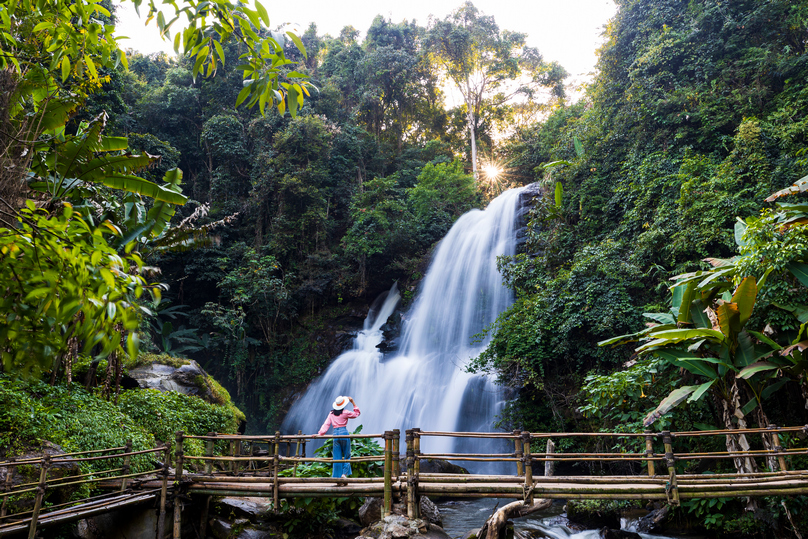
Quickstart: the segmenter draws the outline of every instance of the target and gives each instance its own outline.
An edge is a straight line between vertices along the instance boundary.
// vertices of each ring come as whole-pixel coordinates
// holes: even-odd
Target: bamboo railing
[[[0,462],[0,467],[34,466],[40,470],[39,481],[11,487],[13,473],[7,473],[5,484],[1,485],[0,536],[27,528],[32,539],[37,527],[84,517],[148,499],[160,498],[157,537],[165,537],[165,518],[169,495],[173,506],[173,538],[180,539],[183,505],[188,495],[205,496],[200,531],[204,537],[210,501],[213,496],[258,496],[272,498],[272,507],[279,510],[281,498],[367,496],[383,497],[383,516],[391,515],[395,500],[405,504],[409,518],[419,518],[421,496],[517,498],[531,504],[535,498],[663,500],[676,506],[684,499],[808,494],[808,448],[803,440],[808,439],[808,427],[772,427],[764,429],[625,433],[533,433],[520,431],[483,433],[405,430],[403,453],[398,429],[382,433],[318,437],[325,439],[376,439],[383,448],[382,454],[339,460],[305,454],[313,435],[221,435],[190,436],[177,431],[173,454],[175,467],[172,479],[169,467],[172,452],[169,447],[133,452],[130,445],[113,449]],[[298,477],[299,465],[318,462],[382,463],[383,476],[358,478]],[[512,467],[513,474],[454,474],[420,473],[423,460],[439,459],[460,463],[500,463],[500,467]],[[79,484],[93,484],[116,492],[41,510],[46,492]],[[422,441],[428,448],[433,438],[492,440],[501,452],[422,452]],[[98,461],[106,459],[120,459],[105,471],[48,479],[48,471],[57,463]],[[714,438],[713,446],[722,445],[726,437],[743,435],[753,443],[747,451],[706,450],[682,451],[682,441]],[[741,460],[758,472],[694,474],[689,469],[697,462],[718,463],[723,460],[729,463],[723,467],[733,469]],[[130,474],[131,457],[149,453],[165,453],[161,468]],[[8,515],[9,499],[26,494],[35,496],[34,510]],[[554,443],[571,438],[579,439],[579,447],[596,446],[593,452],[557,452]],[[205,455],[185,455],[186,439],[204,441]],[[560,466],[564,473],[590,467],[590,475],[553,475],[554,466]],[[592,467],[613,464],[630,475],[613,473],[604,467],[599,474],[591,474]],[[615,447],[604,447],[605,442],[618,439],[624,442]]]
[[[28,539],[34,539],[38,527],[62,523],[156,498],[163,489],[141,490],[132,488],[134,482],[162,472],[164,484],[168,479],[168,463],[171,454],[169,447],[133,451],[131,440],[124,446],[107,449],[50,455],[35,458],[13,459],[0,463],[5,472],[5,479],[0,492],[0,536],[15,534],[28,530]],[[115,494],[106,493],[63,503],[44,506],[47,496],[68,487],[80,488],[83,484],[95,489],[102,482],[115,479],[117,486]],[[110,467],[101,470],[58,477],[48,477],[56,468],[85,463],[101,464],[108,460]],[[162,453],[164,462],[160,468],[131,473],[132,456]],[[13,485],[14,472],[25,466],[33,471],[38,470],[39,481]],[[33,508],[10,513],[16,502],[33,497]],[[165,494],[161,506],[161,517],[165,516]]]

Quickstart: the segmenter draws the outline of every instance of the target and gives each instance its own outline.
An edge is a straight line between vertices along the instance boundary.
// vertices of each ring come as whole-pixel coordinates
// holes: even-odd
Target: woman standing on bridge
[[[318,435],[324,435],[328,430],[329,426],[333,426],[333,435],[338,436],[350,434],[346,427],[348,419],[358,417],[361,413],[353,398],[345,396],[339,396],[332,405],[332,409],[329,413],[324,423],[318,431]],[[333,441],[333,460],[350,460],[350,438],[335,438]],[[338,478],[351,476],[351,467],[349,462],[333,462],[332,477]],[[352,405],[354,410],[348,411],[344,410],[349,401]]]

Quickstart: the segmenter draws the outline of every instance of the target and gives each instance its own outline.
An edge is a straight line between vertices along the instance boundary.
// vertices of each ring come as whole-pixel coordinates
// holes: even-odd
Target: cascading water
[[[504,285],[497,268],[497,256],[514,254],[520,188],[505,192],[489,204],[485,211],[473,210],[461,216],[438,246],[414,304],[403,318],[403,329],[400,349],[386,357],[376,348],[383,338],[380,329],[394,310],[399,298],[394,286],[379,309],[371,310],[351,349],[335,359],[326,371],[291,408],[282,426],[283,432],[295,432],[299,429],[308,434],[316,432],[326,417],[334,398],[339,395],[353,396],[363,414],[348,426],[362,424],[365,433],[380,433],[386,430],[417,427],[431,431],[492,431],[495,418],[501,404],[501,392],[489,377],[465,373],[465,365],[485,348],[486,341],[473,343],[473,337],[494,321],[513,301],[511,292]],[[422,452],[464,451],[463,446],[448,438],[422,439]]]

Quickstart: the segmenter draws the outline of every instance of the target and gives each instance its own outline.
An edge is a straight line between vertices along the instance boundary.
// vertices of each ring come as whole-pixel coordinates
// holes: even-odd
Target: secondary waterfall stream
[[[335,359],[326,371],[291,408],[281,427],[284,432],[315,433],[324,420],[336,395],[353,396],[362,412],[361,417],[349,423],[349,430],[361,423],[365,433],[378,433],[397,428],[403,431],[414,426],[429,431],[493,431],[495,417],[502,403],[501,391],[490,378],[465,372],[466,365],[484,349],[487,341],[474,342],[474,338],[513,302],[512,294],[504,285],[497,267],[497,256],[515,253],[520,189],[511,189],[492,201],[484,211],[474,209],[460,217],[436,249],[415,301],[403,318],[401,345],[398,351],[385,356],[376,348],[383,338],[381,328],[396,308],[400,296],[395,286],[370,312],[351,349]],[[477,442],[470,446],[449,438],[429,438],[422,441],[423,452],[457,452],[484,448]]]

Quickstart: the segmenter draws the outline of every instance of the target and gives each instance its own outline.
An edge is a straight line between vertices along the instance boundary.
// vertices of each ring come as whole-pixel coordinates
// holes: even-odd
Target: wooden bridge
[[[314,462],[333,463],[333,459],[306,456],[306,445],[314,437],[301,435],[247,436],[222,435],[188,436],[178,431],[173,449],[169,446],[133,452],[130,445],[102,450],[0,462],[0,470],[5,469],[0,516],[0,537],[26,534],[33,539],[38,528],[69,522],[132,505],[150,503],[159,508],[157,539],[165,539],[167,510],[173,514],[173,538],[180,538],[183,500],[191,496],[209,500],[211,496],[254,496],[271,498],[276,509],[283,498],[310,497],[383,497],[384,515],[390,514],[394,501],[405,502],[409,518],[419,518],[420,496],[515,498],[532,505],[534,498],[658,500],[674,505],[691,498],[782,496],[808,494],[808,427],[773,427],[762,429],[644,433],[473,433],[406,430],[403,447],[399,430],[379,434],[319,437],[375,439],[383,449],[379,455],[351,458],[350,463],[383,463],[382,477],[341,478],[296,476],[299,465]],[[435,459],[457,462],[504,463],[514,474],[442,474],[421,472],[421,462]],[[433,438],[497,440],[504,453],[422,453],[421,446],[435,445]],[[736,452],[721,451],[675,452],[687,440],[691,446],[723,446],[727,436],[747,438],[750,449]],[[576,453],[554,451],[554,442],[576,438],[596,447],[596,452]],[[757,470],[749,473],[694,473],[713,461],[721,463],[718,468]],[[14,485],[15,470],[38,471],[39,481]],[[43,505],[61,492],[63,498],[78,497],[75,489],[91,487],[94,496]],[[189,439],[204,442],[205,452],[201,455],[185,454]],[[587,468],[590,475],[553,475],[554,465],[568,473],[576,468]],[[206,508],[201,523],[203,537],[207,519]],[[74,473],[82,465],[95,471]]]

